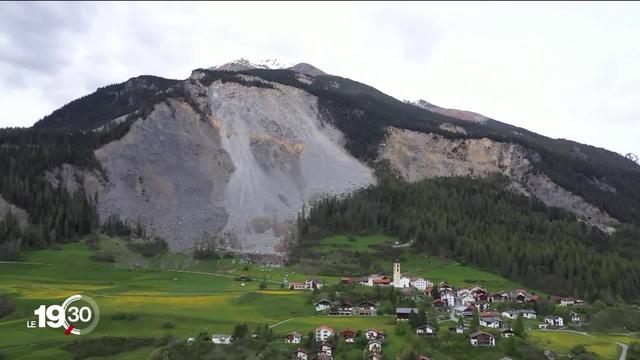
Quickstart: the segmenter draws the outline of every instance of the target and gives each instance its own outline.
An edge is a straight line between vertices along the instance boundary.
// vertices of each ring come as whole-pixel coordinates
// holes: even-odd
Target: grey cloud
[[[15,86],[23,85],[30,72],[46,73],[55,71],[69,62],[68,46],[65,42],[65,34],[83,31],[88,26],[87,13],[88,4],[70,3],[61,4],[57,3],[35,3],[18,2],[14,3],[3,3],[0,7],[0,33],[9,41],[0,47],[0,62],[12,68],[13,74],[3,76],[5,80]]]

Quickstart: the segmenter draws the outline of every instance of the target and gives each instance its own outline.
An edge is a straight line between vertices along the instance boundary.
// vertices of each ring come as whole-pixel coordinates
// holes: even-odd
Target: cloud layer
[[[60,106],[101,86],[122,81],[139,74],[150,74],[173,78],[186,78],[194,68],[220,64],[239,57],[276,58],[286,62],[308,62],[328,72],[364,82],[400,99],[424,99],[439,105],[470,110],[553,137],[563,137],[623,152],[640,153],[640,62],[640,27],[636,24],[640,14],[640,5],[632,3],[545,4],[523,3],[512,4],[378,3],[291,4],[287,3],[0,3],[0,126],[28,126]]]

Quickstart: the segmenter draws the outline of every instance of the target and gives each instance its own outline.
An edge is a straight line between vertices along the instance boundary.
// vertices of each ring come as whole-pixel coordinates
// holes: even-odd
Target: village
[[[441,330],[439,322],[450,321],[451,325],[445,330],[450,334],[466,338],[469,347],[495,347],[500,340],[515,336],[524,331],[522,322],[526,321],[528,326],[544,330],[558,330],[570,325],[577,328],[585,324],[580,309],[584,301],[571,297],[548,297],[558,307],[568,309],[566,317],[550,314],[543,316],[536,312],[536,304],[542,299],[540,295],[521,289],[507,291],[489,292],[479,285],[463,288],[454,288],[446,282],[434,283],[421,277],[413,278],[403,276],[399,262],[394,262],[392,276],[374,274],[364,277],[341,277],[339,286],[358,286],[391,289],[405,299],[422,306],[410,307],[396,307],[391,311],[396,323],[407,322],[415,334],[426,339],[435,339]],[[361,329],[350,328],[336,329],[327,325],[321,325],[307,335],[295,331],[285,334],[281,341],[298,345],[292,353],[293,360],[332,360],[336,354],[336,345],[340,342],[347,344],[359,344],[363,349],[365,358],[369,360],[383,360],[385,340],[390,335],[373,328]],[[378,300],[365,300],[354,302],[316,298],[313,303],[317,315],[344,317],[355,316],[378,316],[382,309]],[[289,290],[319,293],[327,284],[317,279],[309,279],[303,282],[286,283]],[[229,335],[216,334],[211,337],[214,344],[232,344],[233,338]],[[419,355],[416,360],[432,360],[426,355]],[[425,306],[435,316],[429,317],[424,310]],[[519,320],[521,329],[516,328]],[[389,315],[389,308],[383,313]]]

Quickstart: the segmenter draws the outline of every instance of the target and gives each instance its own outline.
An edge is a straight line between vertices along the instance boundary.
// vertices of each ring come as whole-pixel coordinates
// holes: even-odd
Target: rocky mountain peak
[[[290,63],[285,63],[275,59],[264,59],[252,60],[245,58],[241,58],[221,65],[210,67],[209,70],[234,71],[244,71],[254,69],[269,69],[273,70],[282,69],[286,69],[312,76],[327,75],[325,72],[310,64],[302,62],[294,65]]]

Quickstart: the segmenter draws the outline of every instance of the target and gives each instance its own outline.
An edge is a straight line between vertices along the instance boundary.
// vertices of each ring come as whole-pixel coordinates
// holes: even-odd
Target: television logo
[[[91,298],[85,295],[73,295],[68,298],[60,305],[50,305],[52,306],[40,305],[33,313],[39,318],[36,320],[31,320],[27,321],[27,328],[63,328],[65,335],[73,334],[74,335],[85,335],[94,330],[99,321],[100,313],[97,303]]]

